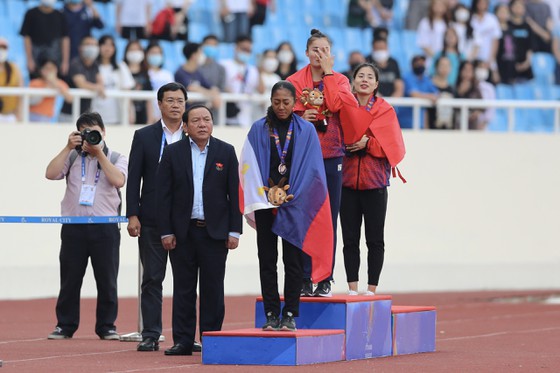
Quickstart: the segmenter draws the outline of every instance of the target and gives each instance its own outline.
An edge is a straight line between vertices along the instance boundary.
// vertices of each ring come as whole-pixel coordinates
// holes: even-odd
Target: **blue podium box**
[[[391,296],[334,296],[329,298],[315,297],[302,297],[300,303],[300,311],[296,321],[297,329],[341,329],[345,331],[346,343],[346,360],[352,360],[386,356],[390,356],[392,352],[391,313]],[[255,327],[260,329],[266,320],[262,297],[258,297],[255,308]]]
[[[263,331],[259,329],[241,329],[237,330],[208,332],[203,333],[202,364],[250,365],[269,365],[292,366],[340,361],[345,359],[345,337],[344,330],[299,330],[295,332],[279,331]]]
[[[432,306],[392,306],[392,321],[393,347],[392,355],[397,355],[410,354],[435,351],[436,321],[436,308]]]

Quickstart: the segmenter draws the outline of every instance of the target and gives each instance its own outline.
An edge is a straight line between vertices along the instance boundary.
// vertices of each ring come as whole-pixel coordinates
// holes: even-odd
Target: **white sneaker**
[[[356,296],[360,294],[358,292],[353,290],[349,290],[348,293],[349,296]]]
[[[367,290],[363,295],[368,296],[375,296],[375,293],[371,291]]]

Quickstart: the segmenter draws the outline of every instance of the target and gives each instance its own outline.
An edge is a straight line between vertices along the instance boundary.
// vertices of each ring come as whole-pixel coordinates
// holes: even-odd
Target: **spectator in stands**
[[[426,74],[426,58],[421,55],[417,55],[412,58],[412,71],[408,73],[404,76],[405,93],[405,97],[423,98],[431,101],[435,104],[439,96],[437,88],[433,84],[430,78]],[[398,114],[400,124],[402,128],[412,128],[412,108],[399,108]],[[424,109],[422,109],[420,119],[420,128],[428,127],[423,124],[427,121],[425,117],[427,115]]]
[[[100,52],[97,61],[105,90],[130,90],[134,88],[135,82],[133,77],[128,67],[124,61],[116,61],[116,45],[113,37],[109,35],[103,35],[99,40],[99,46]],[[123,107],[122,102],[119,98],[95,97],[92,102],[92,110],[99,113],[103,118],[105,124],[116,124],[121,122],[121,110],[130,110],[130,107]]]
[[[342,73],[348,78],[350,82],[352,81],[353,73],[356,67],[365,62],[366,62],[366,60],[363,54],[359,51],[351,51],[348,56],[348,62],[349,70],[348,70]]]
[[[39,77],[31,80],[28,87],[35,88],[49,88],[56,89],[61,96],[63,97],[65,102],[70,103],[72,102],[72,96],[69,92],[69,88],[66,82],[58,78],[58,67],[55,61],[49,58],[45,58],[39,61],[38,69]],[[30,98],[29,119],[32,122],[51,122],[55,114],[55,96],[38,96]]]
[[[459,68],[460,62],[465,59],[463,55],[459,52],[458,45],[458,36],[456,31],[453,27],[449,27],[445,32],[444,36],[443,45],[443,49],[439,52],[434,55],[434,61],[436,61],[442,56],[447,57],[451,66],[450,71],[448,75],[449,84],[453,87],[457,79]],[[432,75],[436,69],[435,68],[435,62],[430,69],[430,75]]]
[[[252,94],[257,92],[259,81],[259,74],[257,68],[250,63],[252,55],[252,39],[247,36],[239,36],[236,41],[234,59],[225,60],[221,62],[225,69],[226,75],[226,84],[225,91],[231,93],[239,93]],[[228,102],[226,106],[226,124],[238,126],[249,127],[254,121],[251,101],[243,101],[239,102]]]
[[[82,41],[80,45],[80,55],[72,60],[70,66],[67,78],[67,82],[70,88],[77,88],[86,89],[94,92],[101,97],[105,96],[103,80],[99,71],[99,66],[97,62],[97,58],[99,54],[99,48],[98,41],[90,36],[86,36]],[[72,105],[66,102],[64,102],[59,118],[59,122],[75,122],[72,113]],[[91,98],[82,98],[80,102],[79,114],[83,113],[91,109]]]
[[[279,61],[279,65],[276,74],[282,79],[280,80],[284,80],[289,76],[293,74],[297,71],[297,61],[295,53],[292,46],[289,42],[285,41],[285,42],[280,43],[276,50],[277,54],[277,57]]]
[[[134,90],[139,90],[152,91],[152,87],[148,73],[143,47],[138,40],[133,40],[128,43],[124,52],[124,61],[127,65],[135,82]],[[153,117],[153,108],[149,101],[141,100],[134,100],[132,103],[134,109],[131,114],[130,123],[137,124],[148,124],[148,118]]]
[[[552,36],[553,30],[554,28],[552,15],[550,6],[542,0],[525,0],[526,5],[527,15],[526,20],[533,31],[535,35],[533,47],[533,51],[538,52],[551,52]]]
[[[116,4],[116,31],[122,37],[130,40],[143,39],[149,37],[151,34],[151,12],[152,0],[115,0]]]
[[[408,30],[417,30],[420,22],[423,18],[428,16],[430,5],[431,0],[415,0],[409,2],[405,18],[405,28]]]
[[[554,32],[554,26],[560,26],[560,2],[556,0],[544,0],[548,5],[551,11],[551,15],[553,27],[553,34]]]
[[[256,25],[262,25],[265,23],[267,11],[274,13],[276,10],[276,0],[253,0],[254,4],[254,10],[252,15],[250,19],[250,28]]]
[[[434,64],[435,68],[435,72],[432,78],[432,82],[438,91],[439,98],[454,98],[454,90],[453,85],[449,81],[449,76],[451,75],[452,67],[451,61],[448,55],[444,54],[436,59]],[[428,110],[429,120],[429,129],[451,129],[454,127],[453,112],[453,108],[436,106],[435,110]]]
[[[97,10],[93,4],[93,0],[68,0],[65,4],[63,12],[67,25],[70,42],[70,60],[78,56],[79,52],[79,46],[82,39],[86,36],[90,36],[92,28],[102,29],[104,25]]]
[[[212,87],[217,87],[221,93],[225,90],[225,71],[224,67],[218,63],[219,48],[218,50],[219,41],[216,35],[211,34],[204,37],[202,41],[202,50],[205,56],[206,56],[204,64],[199,67],[199,71],[204,78]]]
[[[24,37],[25,51],[28,71],[32,76],[36,71],[36,67],[40,57],[50,58],[54,60],[60,68],[59,71],[64,76],[68,73],[70,50],[70,43],[67,25],[64,15],[58,10],[54,8],[57,0],[41,0],[40,4],[36,7],[30,9],[26,12],[20,33]]]
[[[475,77],[478,82],[478,86],[483,100],[496,100],[496,90],[494,85],[490,81],[490,67],[486,61],[475,60],[474,65]],[[488,108],[480,112],[482,113],[478,116],[477,121],[476,129],[485,129],[487,126],[493,119],[495,115],[495,108]]]
[[[458,51],[468,60],[472,60],[476,58],[480,45],[479,35],[474,33],[472,27],[468,26],[470,22],[471,14],[469,9],[464,5],[460,3],[454,9],[452,13],[451,24],[454,30],[456,31],[458,39]]]
[[[193,0],[166,0],[165,5],[156,15],[152,24],[152,37],[161,40],[180,40],[187,41],[188,26],[188,10]]]
[[[158,91],[163,85],[174,81],[173,73],[163,68],[164,62],[164,57],[163,50],[157,41],[152,41],[147,45],[145,52],[145,56],[148,68],[148,74],[150,78],[150,82],[154,91]],[[152,100],[152,111],[153,117],[148,117],[148,123],[155,123],[161,116],[158,105],[157,99]]]
[[[366,28],[370,26],[372,13],[371,14],[372,2],[374,0],[351,0],[348,2],[347,19],[347,26],[349,27]]]
[[[428,16],[421,19],[417,31],[417,45],[423,50],[427,60],[427,66],[431,66],[431,60],[434,55],[442,50],[445,31],[446,31],[448,22],[447,17],[447,9],[445,0],[431,0]]]
[[[372,54],[366,58],[366,62],[374,63],[379,70],[378,87],[377,95],[384,97],[403,97],[404,93],[404,85],[398,63],[395,59],[390,56],[386,39],[379,38],[381,39],[374,39]]]
[[[236,42],[238,37],[250,34],[249,19],[253,13],[253,5],[252,0],[220,0],[220,14],[222,22],[224,39],[225,42]]]
[[[502,32],[496,16],[488,11],[489,7],[489,0],[473,0],[471,6],[471,19],[467,26],[467,35],[478,35],[478,39],[480,42],[476,59],[487,62],[491,67],[493,72],[497,70],[496,57],[498,48],[499,40],[502,36]]]
[[[279,81],[281,80],[279,76],[274,72],[278,69],[279,62],[277,58],[276,51],[273,49],[265,49],[262,54],[259,63],[259,77],[260,77],[258,89],[259,93],[268,95],[271,91],[272,87]],[[266,109],[267,105],[265,103],[264,108]]]
[[[23,80],[18,66],[14,63],[8,61],[9,53],[9,44],[6,38],[0,37],[0,87],[19,87],[23,86]],[[0,96],[0,122],[15,122],[21,120],[20,103],[20,98],[17,96]]]
[[[455,98],[478,99],[482,99],[482,94],[478,82],[475,75],[474,63],[470,61],[463,61],[460,67],[458,80],[456,85]],[[468,129],[477,129],[479,124],[479,118],[483,113],[484,110],[474,108],[468,110]],[[460,116],[457,116],[457,121],[456,126],[459,127],[459,120]]]
[[[509,5],[501,4],[496,7],[495,12],[500,24],[502,31],[502,37],[500,39],[497,56],[498,74],[496,81],[506,84],[512,84],[524,82],[533,78],[533,74],[531,65],[532,55],[532,46],[533,34],[529,25],[525,20],[525,5],[523,0],[512,0]]]
[[[199,71],[199,67],[203,65],[205,62],[206,57],[203,52],[200,44],[196,43],[186,43],[183,49],[183,54],[186,60],[186,62],[177,69],[174,76],[176,82],[181,83],[186,88],[188,92],[198,92],[208,97],[212,107],[218,108],[220,105],[220,90],[216,87],[212,87],[205,79]]]
[[[393,13],[392,9],[394,4],[394,0],[372,0],[372,15],[371,26],[375,28],[380,27],[390,27],[393,17]]]

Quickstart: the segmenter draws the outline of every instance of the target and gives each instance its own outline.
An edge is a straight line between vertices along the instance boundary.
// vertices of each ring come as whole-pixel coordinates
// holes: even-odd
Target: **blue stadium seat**
[[[523,132],[534,132],[539,130],[542,126],[542,120],[539,109],[528,109],[524,108],[515,110],[515,130]],[[523,84],[517,84],[513,85],[513,91],[515,99],[524,100],[533,100],[535,99],[533,83],[525,83]]]
[[[554,85],[544,84],[534,84],[533,88],[534,90],[534,99],[541,101],[552,101],[556,100],[556,94]],[[550,109],[542,109],[538,111],[540,118],[540,125],[538,128],[539,131],[544,132],[554,132],[554,110]]]
[[[532,54],[532,65],[534,76],[536,82],[542,84],[553,84],[554,80],[554,73],[556,62],[552,54],[544,52],[537,52]]]
[[[404,29],[407,10],[409,4],[409,0],[395,0],[392,10],[393,10],[393,19],[390,32],[399,31]]]
[[[174,73],[177,69],[184,61],[183,55],[178,55],[177,50],[174,45],[175,42],[161,40],[159,43],[162,48],[164,56],[164,64],[163,68],[168,70]]]
[[[337,1],[326,1],[318,7],[321,8],[324,6],[323,11],[323,23],[325,27],[346,27],[347,10],[347,6],[345,2]]]
[[[128,39],[125,39],[120,37],[116,37],[115,39],[116,55],[116,60],[121,62],[124,58],[124,54],[126,47],[128,43]]]
[[[8,0],[6,3],[7,13],[6,13],[12,25],[17,31],[18,33],[21,28],[24,18],[25,14],[28,9],[27,3],[20,0]]]
[[[218,59],[220,60],[229,59],[233,58],[234,54],[235,46],[233,43],[227,43],[223,42],[218,45],[219,53]]]
[[[344,38],[344,48],[347,54],[352,51],[357,50],[363,53],[367,53],[371,48],[371,45],[365,44],[362,35],[362,30],[355,28],[351,28],[347,27],[342,29]]]
[[[202,40],[206,35],[210,34],[210,30],[207,24],[206,23],[198,22],[189,22],[188,27],[188,40],[191,42],[199,43],[203,41]]]

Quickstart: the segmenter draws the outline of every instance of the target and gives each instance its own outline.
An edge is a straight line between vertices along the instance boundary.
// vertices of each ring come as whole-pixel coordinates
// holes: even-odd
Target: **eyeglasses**
[[[172,105],[175,103],[181,106],[185,105],[185,100],[183,99],[178,99],[168,98],[163,101],[166,103],[166,104],[171,106]]]

